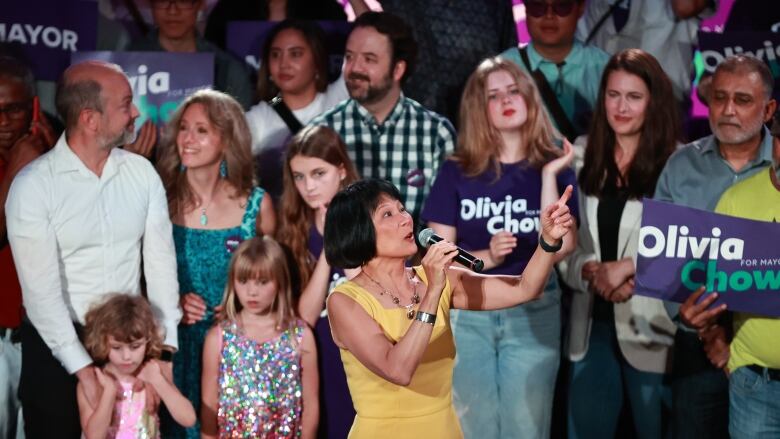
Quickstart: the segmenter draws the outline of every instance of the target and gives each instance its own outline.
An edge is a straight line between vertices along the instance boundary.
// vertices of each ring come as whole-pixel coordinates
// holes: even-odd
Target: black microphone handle
[[[458,253],[454,260],[460,264],[478,273],[482,271],[484,267],[484,262],[480,259],[471,254],[464,250],[458,247]],[[428,239],[429,245],[435,243],[439,242],[443,240],[443,238],[433,233]]]

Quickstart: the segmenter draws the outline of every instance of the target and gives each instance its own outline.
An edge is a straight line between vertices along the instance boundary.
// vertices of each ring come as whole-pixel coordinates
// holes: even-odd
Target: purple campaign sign
[[[37,80],[56,81],[70,62],[71,53],[76,51],[95,50],[97,35],[97,2],[84,0],[25,0],[23,1],[4,1],[0,9],[0,42],[19,49],[20,55],[32,69]]]
[[[267,21],[234,21],[227,24],[226,49],[241,59],[242,59],[254,69],[259,69],[262,50],[265,39],[277,22]],[[352,23],[339,21],[316,21],[326,35],[326,49],[329,55],[329,61],[328,70],[331,81],[336,79],[340,75],[346,41],[352,27]]]
[[[780,98],[780,34],[771,32],[735,32],[717,33],[700,31],[698,35],[699,47],[694,59],[697,75],[697,84],[701,77],[713,74],[717,66],[728,56],[742,53],[752,55],[768,64],[775,80],[774,93],[775,100]],[[694,117],[707,117],[708,113],[707,107],[700,101],[694,87],[692,94]]]
[[[129,52],[116,52],[101,51],[97,52],[78,52],[73,54],[72,60],[73,64],[85,60],[101,60],[118,64],[128,77],[134,94],[133,101],[141,114],[136,123],[137,128],[148,119],[158,124],[167,122],[182,100],[195,91],[204,88],[211,88],[213,81],[214,61],[212,53]]]
[[[717,66],[728,56],[739,54],[749,54],[765,62],[769,66],[775,80],[775,98],[780,97],[780,91],[778,87],[780,80],[780,34],[771,32],[737,32],[715,33],[699,32],[699,49],[701,53],[705,73],[713,74]]]
[[[718,291],[719,297],[715,304],[726,303],[731,310],[776,317],[780,317],[780,224],[743,219],[652,200],[645,200],[639,242],[636,278],[636,294],[682,303],[696,289],[704,283],[708,292]]]

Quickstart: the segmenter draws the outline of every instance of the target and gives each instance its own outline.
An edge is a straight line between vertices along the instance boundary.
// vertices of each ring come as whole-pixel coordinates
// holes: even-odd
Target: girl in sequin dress
[[[175,421],[184,426],[195,425],[196,417],[193,406],[163,374],[157,360],[162,342],[151,307],[144,297],[132,295],[115,294],[91,309],[85,316],[85,346],[98,366],[95,371],[101,389],[97,406],[93,408],[88,400],[82,384],[78,383],[77,396],[81,423],[85,438],[142,439],[160,437],[157,411],[162,400]]]
[[[293,309],[289,270],[282,247],[269,237],[257,237],[243,242],[236,251],[231,261],[226,289],[218,324],[207,333],[204,346],[201,413],[201,433],[203,438],[315,438],[319,414],[316,347],[312,332],[305,323],[296,317]]]

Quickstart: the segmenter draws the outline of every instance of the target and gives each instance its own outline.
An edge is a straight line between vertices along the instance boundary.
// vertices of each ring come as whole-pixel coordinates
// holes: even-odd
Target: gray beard
[[[134,131],[130,131],[124,130],[121,135],[117,136],[117,137],[106,142],[101,142],[104,146],[104,148],[110,150],[133,142],[136,136]]]

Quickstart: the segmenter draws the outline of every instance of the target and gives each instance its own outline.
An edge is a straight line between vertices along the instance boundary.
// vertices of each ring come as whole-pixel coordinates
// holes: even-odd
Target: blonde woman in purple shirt
[[[557,133],[552,126],[533,81],[514,64],[501,58],[488,58],[479,65],[466,84],[460,111],[460,130],[457,152],[442,165],[422,213],[422,218],[441,236],[483,259],[486,273],[503,274],[522,272],[539,242],[539,215],[543,209],[557,200],[567,185],[576,185],[575,173],[569,167],[574,152],[566,140],[562,151],[553,144]],[[501,310],[482,312],[453,310],[452,325],[458,352],[453,378],[454,402],[466,437],[497,438],[504,437],[549,438],[553,395],[560,354],[560,289],[553,273],[549,280],[543,297],[537,301]],[[556,262],[570,253],[576,246],[576,233],[565,236],[557,248]],[[568,204],[573,216],[577,216],[577,197],[573,196]]]

